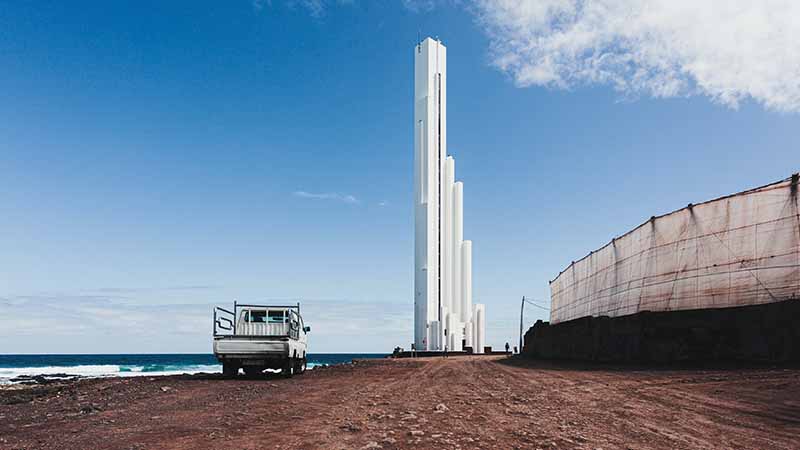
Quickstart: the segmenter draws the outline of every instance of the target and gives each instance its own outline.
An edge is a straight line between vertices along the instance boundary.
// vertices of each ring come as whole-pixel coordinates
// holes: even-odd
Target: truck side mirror
[[[307,333],[311,331],[311,327],[309,326],[305,326],[303,331]]]

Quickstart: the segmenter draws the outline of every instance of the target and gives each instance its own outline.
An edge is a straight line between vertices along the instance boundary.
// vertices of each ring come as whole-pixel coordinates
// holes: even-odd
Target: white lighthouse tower
[[[414,282],[414,341],[416,349],[421,351],[462,350],[462,343],[473,348],[476,353],[482,353],[485,332],[484,317],[484,305],[472,305],[472,242],[463,240],[463,184],[455,181],[455,159],[447,154],[446,129],[446,48],[440,41],[428,38],[415,46],[414,161],[415,261]]]

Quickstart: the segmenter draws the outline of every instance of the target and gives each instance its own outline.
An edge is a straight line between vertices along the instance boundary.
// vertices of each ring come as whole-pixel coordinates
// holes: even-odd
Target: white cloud
[[[704,95],[721,104],[734,108],[749,97],[772,111],[800,112],[800,0],[476,0],[478,22],[487,30],[491,40],[493,64],[511,75],[519,86],[534,85],[566,89],[579,85],[608,84],[627,96],[648,95],[657,98],[697,95]]]
[[[304,191],[296,191],[292,194],[297,197],[309,199],[313,199],[332,200],[338,201],[350,204],[356,204],[360,202],[355,196],[348,194],[342,194],[333,192],[325,193],[312,193]]]

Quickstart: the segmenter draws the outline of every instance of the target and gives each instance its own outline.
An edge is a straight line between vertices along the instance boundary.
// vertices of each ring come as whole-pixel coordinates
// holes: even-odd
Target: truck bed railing
[[[234,302],[234,308],[244,307],[267,308],[284,308],[289,309],[294,308],[299,310],[299,303],[296,305],[273,305],[251,304],[242,304]]]
[[[222,307],[215,307],[213,313],[213,337],[224,335],[235,335],[235,313]]]
[[[250,304],[242,304],[234,301],[233,311],[218,306],[214,307],[213,314],[213,337],[224,336],[236,336],[238,312],[239,308],[265,308],[288,309],[295,309],[299,317],[300,309],[300,305],[299,301],[296,305],[272,305]],[[299,330],[292,330],[290,326],[289,335],[296,339],[299,337]]]

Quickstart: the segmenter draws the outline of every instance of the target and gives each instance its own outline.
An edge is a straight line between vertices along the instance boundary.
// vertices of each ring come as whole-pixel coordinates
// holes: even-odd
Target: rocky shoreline
[[[46,385],[56,383],[70,382],[85,378],[84,376],[64,373],[57,373],[55,374],[22,375],[10,379],[9,382],[12,385],[16,384],[27,385]]]

